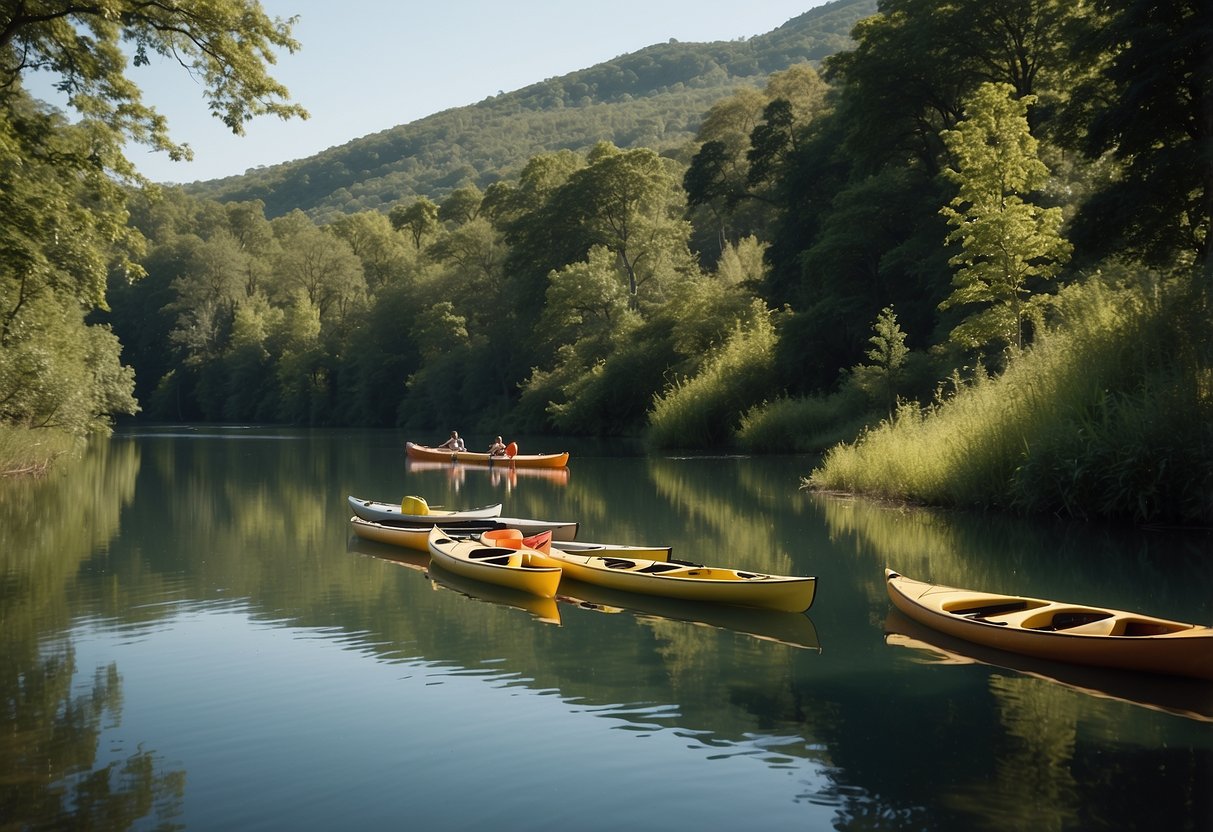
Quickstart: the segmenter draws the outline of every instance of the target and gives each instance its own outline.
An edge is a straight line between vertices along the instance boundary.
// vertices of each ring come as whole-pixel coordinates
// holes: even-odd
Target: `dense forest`
[[[875,11],[875,0],[841,0],[809,11],[766,35],[731,42],[658,44],[561,77],[550,78],[517,91],[504,92],[473,105],[451,109],[365,137],[308,158],[248,171],[243,175],[188,185],[189,194],[227,201],[262,201],[270,218],[298,209],[320,222],[365,210],[387,211],[399,201],[424,197],[438,201],[459,187],[486,189],[495,182],[516,176],[533,155],[568,149],[584,151],[603,139],[621,147],[647,147],[663,154],[686,154],[707,108],[738,87],[761,87],[769,75],[805,60],[815,62],[851,46],[850,31],[857,21]]]
[[[882,0],[878,5],[842,0],[813,11],[764,37],[728,44],[668,44],[351,143],[313,158],[186,188],[140,184],[114,137],[122,134],[175,151],[161,125],[79,79],[58,32],[4,22],[0,202],[8,219],[0,250],[0,420],[82,433],[136,408],[149,418],[460,429],[466,432],[643,435],[653,446],[829,452],[810,484],[941,503],[1148,520],[1213,522],[1213,316],[1207,238],[1213,189],[1212,12],[1197,0]],[[20,70],[38,55],[76,80],[98,115],[73,125],[23,92]],[[291,115],[285,91],[251,69],[243,89],[216,88],[234,130],[259,107]],[[93,21],[100,32],[157,47],[166,29],[133,13],[123,26]],[[257,38],[292,48],[288,24],[253,18]]]

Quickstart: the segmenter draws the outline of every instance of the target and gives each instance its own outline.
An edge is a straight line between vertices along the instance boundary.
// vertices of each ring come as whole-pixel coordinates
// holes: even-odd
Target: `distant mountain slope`
[[[838,0],[811,10],[767,34],[745,40],[707,43],[672,42],[654,45],[598,65],[363,137],[304,159],[187,186],[190,193],[222,200],[262,199],[271,218],[298,208],[319,220],[341,213],[372,209],[384,210],[399,200],[423,196],[438,200],[455,188],[471,183],[481,188],[518,170],[534,154],[566,148],[580,150],[606,138],[621,147],[646,146],[661,150],[677,149],[692,139],[707,108],[740,85],[761,86],[769,74],[804,60],[816,62],[851,45],[850,32],[856,21],[875,12],[877,0]]]

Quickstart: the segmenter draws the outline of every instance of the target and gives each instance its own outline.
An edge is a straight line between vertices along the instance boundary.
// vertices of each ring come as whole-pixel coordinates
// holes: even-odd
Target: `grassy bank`
[[[0,424],[0,476],[35,476],[45,473],[57,458],[74,450],[77,441],[65,432]]]
[[[903,405],[892,419],[865,433],[854,443],[835,446],[806,481],[807,486],[940,505],[975,506],[1083,517],[1117,517],[1156,522],[1213,523],[1213,369],[1208,298],[1188,281],[1154,282],[1143,280],[1128,287],[1111,288],[1096,282],[1065,290],[1059,299],[1059,322],[1030,349],[1013,359],[1004,375],[957,383],[931,406]]]

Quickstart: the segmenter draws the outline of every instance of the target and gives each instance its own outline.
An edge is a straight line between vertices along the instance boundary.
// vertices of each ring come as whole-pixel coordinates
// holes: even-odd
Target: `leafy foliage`
[[[947,241],[960,243],[963,250],[948,262],[960,266],[953,280],[955,288],[940,308],[981,305],[951,331],[951,339],[966,347],[981,348],[993,342],[1023,348],[1025,323],[1036,305],[1030,281],[1053,278],[1073,249],[1059,234],[1063,214],[1058,207],[1042,208],[1024,200],[1020,195],[1041,188],[1049,172],[1037,156],[1037,143],[1028,129],[1027,109],[1035,100],[1034,95],[1014,99],[1014,88],[1007,84],[982,84],[969,102],[966,117],[954,130],[944,131],[943,138],[956,162],[957,170],[947,169],[945,175],[960,186],[958,195],[940,211],[954,228]]]

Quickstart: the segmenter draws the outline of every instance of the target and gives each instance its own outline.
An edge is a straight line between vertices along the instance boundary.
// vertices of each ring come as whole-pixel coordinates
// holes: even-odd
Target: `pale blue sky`
[[[586,67],[670,39],[699,42],[745,38],[770,31],[826,0],[614,0],[589,4],[560,0],[303,0],[261,0],[270,17],[300,16],[292,33],[303,46],[299,53],[281,55],[272,73],[312,115],[308,122],[262,117],[247,125],[245,137],[234,137],[208,113],[198,85],[175,64],[161,63],[129,70],[146,99],[168,118],[173,138],[189,143],[196,155],[192,163],[174,163],[142,146],[128,145],[127,154],[153,181],[189,182],[243,173],[247,168],[303,158],[363,136]],[[29,84],[36,94],[42,84]]]

